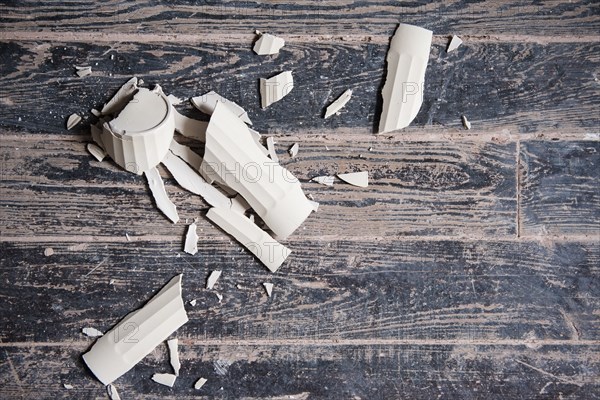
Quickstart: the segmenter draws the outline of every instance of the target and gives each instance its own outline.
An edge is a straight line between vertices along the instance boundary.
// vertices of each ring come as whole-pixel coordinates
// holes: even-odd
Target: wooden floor
[[[4,1],[0,8],[0,247],[0,399],[107,399],[106,390],[86,368],[80,357],[94,342],[80,333],[83,326],[106,330],[143,303],[176,273],[184,273],[184,300],[197,299],[197,306],[186,305],[190,321],[174,334],[181,342],[182,373],[172,390],[149,380],[154,372],[170,372],[166,346],[161,346],[115,383],[123,398],[333,399],[600,399],[600,4],[596,1],[441,1],[430,4],[376,0],[350,1],[177,1],[164,6],[153,0],[131,2],[108,0],[97,2]],[[274,275],[204,217],[206,203],[178,187],[166,171],[161,171],[183,221],[174,226],[155,209],[143,178],[121,171],[113,162],[97,162],[85,151],[92,114],[132,75],[184,99],[212,89],[246,107],[257,131],[275,136],[281,163],[295,173],[321,206],[287,242],[293,256]],[[381,106],[379,92],[383,82],[388,41],[399,20],[434,30],[423,107],[410,128],[380,136],[374,135]],[[292,69],[296,86],[288,97],[265,110],[260,109],[257,79]],[[328,188],[307,181],[317,175],[368,169],[371,183],[366,189],[340,184]],[[260,57],[251,52],[255,29],[285,36],[287,44],[278,56]],[[186,220],[199,219],[199,253],[193,257],[181,251]],[[355,96],[339,116],[323,120],[323,108],[349,87]],[[222,303],[204,285],[209,271],[224,270],[216,288],[224,297]],[[87,117],[75,130],[65,130],[65,117],[75,112]],[[453,53],[444,52],[450,35],[459,34],[465,43]],[[93,74],[84,78],[75,76],[73,65],[92,65]],[[300,156],[291,160],[285,150],[298,141]],[[274,297],[267,298],[260,283],[274,282]],[[472,120],[472,131],[462,129],[461,114]],[[193,384],[200,375],[209,381],[197,392]],[[200,118],[186,103],[179,111]],[[55,255],[43,255],[50,246]]]

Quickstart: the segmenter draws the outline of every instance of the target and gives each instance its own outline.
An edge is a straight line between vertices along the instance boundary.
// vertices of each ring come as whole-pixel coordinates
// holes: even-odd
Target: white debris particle
[[[189,302],[191,306],[196,306],[197,302],[197,301],[198,300],[194,299]]]
[[[298,153],[299,149],[299,145],[298,143],[294,143],[288,151],[291,157],[294,158]]]
[[[219,304],[220,303],[221,303],[223,299],[223,295],[219,294],[221,293],[215,292],[216,297],[217,296]]]
[[[207,382],[207,379],[201,377],[195,382],[194,387],[197,390],[201,389],[203,385]]]
[[[195,223],[193,223],[188,226],[185,242],[184,251],[189,254],[194,255],[198,252],[197,241],[198,243],[197,227]]]
[[[320,184],[328,186],[333,186],[334,182],[334,176],[320,176],[316,177],[311,179],[311,180]]]
[[[74,388],[71,384],[63,384],[63,387],[68,390],[70,390]]]
[[[468,121],[467,117],[464,115],[461,116],[463,125],[467,130],[471,129],[471,125],[470,121]]]
[[[107,392],[111,400],[121,400],[121,399],[116,388],[113,384],[110,384],[106,386]]]
[[[170,387],[173,387],[174,384],[177,377],[177,376],[173,374],[161,373],[157,373],[152,376],[152,380],[157,383]]]
[[[80,77],[84,77],[91,74],[92,72],[92,67],[90,66],[86,66],[82,67],[78,66],[74,66],[76,70],[76,74]]]
[[[103,332],[102,332],[95,328],[91,327],[85,327],[83,328],[82,329],[82,333],[87,336],[90,337],[99,337],[103,336]]]
[[[448,53],[458,48],[463,42],[461,38],[459,36],[453,35],[451,40],[448,46],[447,51]]]
[[[67,120],[67,130],[69,130],[71,129],[81,122],[82,119],[78,114],[74,113],[69,116]]]
[[[44,255],[48,257],[48,256],[52,256],[54,254],[54,250],[50,247],[49,247],[44,250]]]
[[[271,297],[273,288],[273,283],[268,282],[264,282],[263,285],[265,289],[268,296]]]
[[[212,271],[208,278],[206,288],[208,289],[212,289],[219,278],[222,272],[221,270],[214,270],[216,271]]]
[[[178,349],[178,339],[174,338],[175,339],[168,340],[167,343],[169,350],[170,358],[170,362],[176,376],[179,376],[179,373],[181,365],[179,358]]]
[[[131,242],[131,239],[129,235],[128,234],[127,232],[125,235],[128,242]]]

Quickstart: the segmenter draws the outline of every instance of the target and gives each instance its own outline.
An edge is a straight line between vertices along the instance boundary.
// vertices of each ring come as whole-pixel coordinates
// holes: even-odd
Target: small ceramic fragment
[[[263,109],[287,96],[290,93],[294,86],[292,72],[290,71],[286,71],[267,79],[260,77],[260,83],[261,105]]]
[[[338,178],[352,185],[360,187],[368,187],[368,171],[362,171],[360,172],[340,174],[337,174]]]
[[[267,157],[260,151],[247,126],[228,109],[218,102],[207,129],[206,143],[202,169],[221,179],[227,186],[244,197],[260,217],[279,239],[285,239],[311,214],[312,207],[302,190],[300,183],[293,174]]]
[[[344,107],[351,98],[353,93],[351,89],[348,89],[341,95],[332,103],[327,107],[326,112],[324,118],[326,119],[335,114]]]
[[[221,293],[215,292],[215,294],[217,298],[219,303],[221,303],[223,299],[223,295],[219,294]]]
[[[178,349],[178,339],[174,338],[175,339],[168,340],[167,343],[169,351],[170,357],[170,362],[176,376],[179,376],[179,373],[181,365],[179,358]]]
[[[236,103],[227,99],[213,91],[211,91],[203,95],[191,98],[190,101],[194,107],[208,115],[212,115],[216,106],[217,102],[223,103],[226,106],[237,116],[244,122],[249,125],[253,125],[248,116],[247,112],[240,106]]]
[[[462,39],[458,36],[457,35],[453,35],[451,40],[447,48],[447,51],[448,53],[456,49],[463,43]]]
[[[214,270],[216,271],[212,271],[207,280],[206,288],[208,289],[212,289],[219,278],[222,272],[221,270]]]
[[[49,247],[44,250],[44,254],[46,257],[51,256],[54,254],[54,250],[51,248]]]
[[[298,153],[299,149],[299,145],[298,143],[294,143],[290,149],[288,151],[291,157],[294,158]]]
[[[432,31],[416,26],[405,24],[400,24],[391,40],[390,46],[387,56],[387,74],[385,83],[382,90],[383,106],[379,124],[379,133],[389,132],[407,127],[417,115],[423,101],[424,79],[429,56],[432,38]]]
[[[196,306],[197,302],[197,301],[198,300],[194,299],[189,302],[191,306]]]
[[[103,384],[108,385],[128,371],[188,320],[181,294],[181,283],[182,275],[178,275],[173,278],[142,308],[130,313],[111,330],[97,340],[90,350],[83,355],[83,359],[89,368]]]
[[[104,150],[95,144],[93,143],[88,143],[86,147],[87,147],[88,152],[98,161],[103,161],[107,154]]]
[[[99,337],[103,336],[103,333],[97,329],[92,327],[86,327],[82,328],[82,333],[87,336],[90,337]]]
[[[471,129],[471,123],[464,114],[461,117],[463,125],[467,130]]]
[[[311,180],[320,184],[328,186],[333,186],[335,178],[334,176],[320,176],[316,177],[311,179]]]
[[[91,74],[92,72],[92,67],[90,66],[86,66],[82,67],[78,66],[75,66],[76,72],[76,74],[80,77],[84,77]]]
[[[201,389],[203,385],[207,382],[207,379],[201,377],[195,382],[194,387],[197,390]]]
[[[155,382],[165,386],[172,387],[173,387],[174,384],[177,378],[177,376],[173,374],[163,373],[157,373],[152,376],[152,380]]]
[[[107,103],[103,107],[101,111],[103,115],[111,114],[122,109],[133,97],[134,94],[138,88],[138,81],[136,77],[133,77],[127,81]]]
[[[266,55],[277,54],[281,48],[285,45],[285,40],[279,37],[269,34],[261,34],[260,38],[255,42],[253,49],[256,54],[261,55]]]
[[[275,162],[279,162],[279,160],[275,149],[274,144],[275,143],[273,137],[268,137],[267,140],[267,148],[269,152],[270,158]]]
[[[96,109],[92,108],[90,111],[93,115],[97,117],[101,117],[101,112]]]
[[[195,223],[193,223],[188,226],[188,228],[185,241],[184,250],[187,253],[193,255],[198,252],[197,241],[198,243],[197,227]]]
[[[152,194],[155,200],[157,207],[174,223],[176,223],[180,220],[175,206],[168,197],[161,176],[156,168],[152,168],[144,172],[146,177]]]
[[[75,113],[73,114],[72,114],[68,117],[66,125],[67,126],[67,130],[69,130],[71,129],[81,122],[82,118],[77,114]]]
[[[268,296],[269,297],[271,297],[273,288],[273,283],[265,282],[263,285],[265,289]]]
[[[72,390],[74,388],[73,385],[69,384],[63,384],[63,387],[68,390]]]
[[[115,386],[111,384],[110,384],[106,386],[108,396],[109,396],[111,400],[121,400],[121,399]]]
[[[227,209],[215,208],[211,208],[207,214],[207,217],[226,232],[230,234],[259,259],[270,270],[275,273],[291,252],[288,248],[279,243],[245,216]]]

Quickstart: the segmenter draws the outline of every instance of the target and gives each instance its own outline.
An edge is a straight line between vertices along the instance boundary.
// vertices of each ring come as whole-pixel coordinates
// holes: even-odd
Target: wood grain
[[[65,134],[65,118],[73,112],[90,117],[89,109],[101,107],[132,74],[143,78],[149,86],[160,83],[167,93],[186,98],[213,90],[245,107],[260,133],[279,134],[325,133],[336,130],[345,135],[370,134],[376,131],[380,110],[380,88],[383,81],[387,44],[359,43],[293,43],[285,47],[279,56],[271,58],[257,57],[251,50],[251,43],[197,44],[174,44],[170,43],[93,45],[85,43],[54,43],[39,41],[0,43],[0,59],[5,73],[0,79],[0,126],[31,132]],[[461,115],[467,115],[476,132],[501,132],[514,135],[526,133],[590,133],[599,125],[600,106],[597,101],[600,92],[595,71],[600,67],[600,43],[558,43],[543,45],[532,43],[467,43],[451,54],[445,53],[445,45],[435,45],[432,49],[425,85],[425,102],[411,127],[393,134],[397,136],[414,133],[442,133],[463,131]],[[258,78],[271,76],[287,68],[293,71],[296,86],[285,99],[264,110],[260,109]],[[355,94],[340,115],[326,120],[322,118],[325,107],[349,87]],[[81,79],[75,75],[73,65],[92,65],[94,73]],[[201,118],[187,103],[181,107],[182,112]]]
[[[521,142],[520,161],[522,180],[522,190],[520,196],[520,217],[522,221],[521,230],[523,235],[539,235],[540,237],[552,235],[584,235],[600,241],[600,141],[590,141],[560,142],[538,141]]]
[[[283,165],[302,181],[306,192],[321,204],[318,212],[311,215],[292,237],[297,238],[379,238],[403,236],[435,236],[444,235],[479,238],[489,235],[511,237],[516,236],[516,174],[515,143],[448,142],[444,141],[414,142],[385,140],[353,141],[299,139],[301,153],[293,160],[286,151],[298,138],[278,138],[277,148]],[[39,140],[34,135],[21,141],[22,135],[6,136],[0,147],[4,190],[0,195],[5,203],[1,232],[13,239],[31,237],[67,237],[78,236],[122,238],[126,230],[133,235],[160,235],[179,238],[184,234],[185,224],[170,224],[155,207],[143,178],[123,171],[111,161],[99,163],[84,149],[89,138],[64,136],[62,141]],[[169,178],[167,188],[183,219],[198,218],[208,210],[205,203],[198,197],[186,192]],[[309,182],[312,177],[366,169],[370,176],[370,187],[362,189],[338,181],[332,188]],[[221,236],[221,231],[206,225],[206,235]]]
[[[468,2],[459,0],[424,2],[373,0],[342,1],[338,0],[315,1],[178,1],[165,4],[155,0],[138,1],[134,3],[122,0],[111,0],[102,2],[81,1],[59,5],[49,1],[22,1],[5,3],[0,21],[0,31],[28,30],[37,32],[52,31],[73,32],[84,31],[118,33],[123,35],[140,33],[157,34],[195,34],[200,38],[208,33],[218,35],[239,33],[244,34],[252,33],[256,29],[277,34],[328,35],[390,35],[400,21],[428,28],[441,35],[457,34],[468,35],[540,35],[552,40],[553,36],[597,35],[600,28],[597,16],[600,12],[598,4],[592,0],[525,2],[516,0],[506,1],[491,0]]]

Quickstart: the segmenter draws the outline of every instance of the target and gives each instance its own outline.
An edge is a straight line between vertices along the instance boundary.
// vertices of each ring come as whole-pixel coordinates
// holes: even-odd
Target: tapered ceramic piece
[[[260,77],[260,83],[261,105],[263,109],[287,96],[290,93],[294,86],[292,71],[286,71],[267,79]]]

